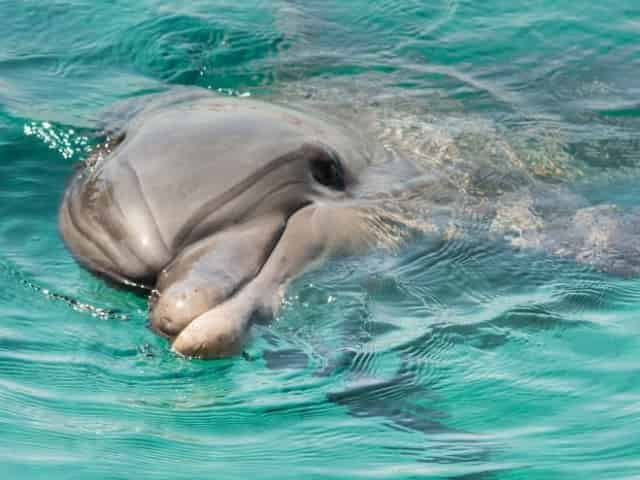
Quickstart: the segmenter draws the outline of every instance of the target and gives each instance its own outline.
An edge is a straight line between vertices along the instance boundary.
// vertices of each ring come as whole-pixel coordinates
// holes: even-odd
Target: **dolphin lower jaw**
[[[235,355],[241,352],[243,346],[246,342],[257,309],[257,305],[261,304],[261,298],[266,292],[259,292],[254,288],[246,287],[239,292],[221,304],[194,319],[172,342],[172,351],[187,357],[210,358],[219,358]],[[273,318],[275,312],[269,312],[269,316]]]

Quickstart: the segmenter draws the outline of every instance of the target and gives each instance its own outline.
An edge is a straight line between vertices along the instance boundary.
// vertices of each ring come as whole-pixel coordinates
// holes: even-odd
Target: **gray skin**
[[[253,321],[273,318],[285,285],[308,267],[328,255],[351,254],[366,248],[371,240],[354,198],[361,174],[378,153],[368,151],[345,126],[289,108],[250,100],[223,98],[205,94],[142,109],[109,146],[111,150],[98,153],[70,180],[59,213],[59,227],[65,242],[78,261],[91,270],[122,283],[155,287],[150,304],[151,327],[171,340],[173,351],[186,356],[207,358],[234,355],[241,350]]]

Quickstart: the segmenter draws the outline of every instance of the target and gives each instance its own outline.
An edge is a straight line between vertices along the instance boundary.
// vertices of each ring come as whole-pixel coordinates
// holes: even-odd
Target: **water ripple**
[[[561,235],[567,222],[546,232],[544,221],[596,205],[636,206],[640,159],[638,97],[638,9],[627,2],[552,6],[547,2],[391,1],[217,1],[13,2],[0,1],[0,276],[0,463],[5,478],[129,478],[133,473],[144,478],[374,478],[635,478],[640,469],[638,353],[640,285],[635,278],[617,278],[527,245],[543,234]],[[84,157],[104,119],[105,106],[178,85],[206,87],[224,94],[247,95],[328,111],[380,143],[389,155],[410,157],[427,171],[441,173],[412,205],[411,218],[445,235],[417,235],[400,251],[332,262],[293,283],[277,322],[256,328],[244,357],[215,362],[189,361],[173,356],[166,342],[147,328],[146,298],[110,287],[75,265],[56,232],[55,213],[72,163]],[[443,178],[464,194],[443,195]]]

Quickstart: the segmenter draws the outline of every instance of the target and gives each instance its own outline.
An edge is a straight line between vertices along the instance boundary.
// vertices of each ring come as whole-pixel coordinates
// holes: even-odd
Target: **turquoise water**
[[[325,1],[14,1],[0,0],[0,395],[0,473],[2,478],[93,479],[157,478],[320,478],[640,479],[640,279],[617,277],[538,250],[509,248],[501,242],[414,243],[394,255],[374,254],[362,259],[332,262],[298,280],[290,289],[281,315],[272,326],[258,328],[245,358],[211,362],[179,359],[146,326],[146,299],[108,285],[78,267],[57,236],[56,210],[72,167],[96,141],[102,111],[114,102],[180,85],[194,85],[233,95],[316,103],[357,112],[382,143],[405,149],[427,166],[448,155],[478,161],[519,163],[545,180],[578,191],[593,204],[638,205],[640,167],[640,8],[636,0],[559,2],[547,0]]]

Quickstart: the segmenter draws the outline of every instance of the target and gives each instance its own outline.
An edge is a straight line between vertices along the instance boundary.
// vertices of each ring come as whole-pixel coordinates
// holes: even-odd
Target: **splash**
[[[92,150],[87,136],[79,134],[72,128],[68,128],[56,127],[47,121],[39,122],[33,121],[23,126],[23,133],[27,136],[34,136],[43,142],[48,148],[57,152],[65,159],[75,159],[87,154]]]

